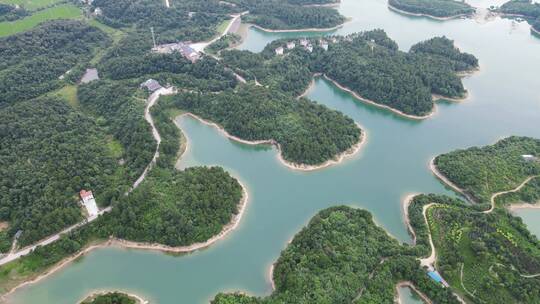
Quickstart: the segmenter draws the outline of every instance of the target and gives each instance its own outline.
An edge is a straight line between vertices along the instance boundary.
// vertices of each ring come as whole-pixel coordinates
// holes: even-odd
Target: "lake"
[[[490,19],[461,19],[443,22],[401,15],[388,9],[385,0],[344,0],[339,9],[346,16],[353,19],[334,33],[339,35],[382,27],[405,51],[418,42],[441,34],[453,39],[462,50],[473,54],[480,59],[481,71],[463,80],[471,98],[461,103],[438,102],[437,115],[425,121],[411,121],[381,109],[360,103],[325,80],[318,78],[308,97],[331,108],[341,111],[362,125],[368,134],[367,144],[358,155],[336,166],[313,172],[301,172],[289,170],[279,163],[274,148],[245,146],[226,139],[215,129],[188,117],[179,119],[180,126],[189,139],[189,148],[181,161],[182,166],[221,165],[248,187],[250,196],[246,213],[239,227],[226,238],[207,249],[182,256],[174,256],[158,252],[112,248],[105,248],[93,251],[78,261],[36,284],[21,289],[12,296],[13,303],[72,304],[94,289],[118,289],[137,293],[154,303],[207,303],[218,292],[239,290],[262,296],[271,292],[267,271],[292,237],[321,209],[340,204],[364,208],[372,212],[377,223],[402,242],[410,242],[403,220],[401,201],[410,192],[429,192],[454,195],[429,172],[428,163],[433,156],[459,148],[490,144],[505,136],[514,135],[540,137],[540,39],[532,35],[528,24],[497,18]],[[251,28],[246,41],[239,48],[259,51],[269,42],[277,38],[304,36],[305,33],[267,33]],[[484,7],[502,2],[474,0],[474,4]],[[538,211],[533,217],[525,216],[525,221],[539,221],[540,215]]]

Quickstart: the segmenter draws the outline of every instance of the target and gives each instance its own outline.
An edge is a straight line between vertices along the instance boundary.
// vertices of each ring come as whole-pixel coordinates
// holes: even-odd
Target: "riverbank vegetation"
[[[338,206],[321,211],[310,220],[309,224],[296,235],[275,264],[273,275],[275,290],[269,297],[257,298],[239,294],[219,294],[213,299],[212,304],[253,303],[394,303],[395,285],[402,280],[410,281],[436,303],[459,303],[450,291],[430,280],[415,258],[415,250],[400,244],[374,223],[370,212],[343,206]]]
[[[425,15],[437,18],[449,18],[461,16],[471,16],[475,11],[475,9],[464,1],[446,0],[388,0],[388,3],[391,7],[413,14]]]
[[[323,74],[345,87],[350,89],[359,95],[378,104],[390,107],[406,114],[421,116],[431,112],[434,105],[432,95],[438,95],[450,98],[462,98],[467,94],[458,73],[476,69],[479,61],[472,55],[462,52],[454,46],[453,41],[445,37],[438,37],[424,41],[412,46],[409,52],[400,51],[396,43],[388,37],[383,30],[374,30],[345,36],[335,36],[323,39],[317,38],[305,39],[313,48],[312,53],[299,45],[299,40],[293,40],[297,44],[292,50],[286,49],[284,56],[275,56],[275,49],[286,45],[290,40],[280,40],[272,42],[259,54],[234,50],[222,52],[224,62],[234,68],[248,79],[256,79],[262,84],[297,95],[301,94],[309,85],[313,74]],[[328,44],[328,50],[323,49],[322,44]]]
[[[479,148],[475,147],[455,151],[437,156],[434,161],[436,168],[453,183],[462,189],[480,203],[490,203],[491,196],[495,193],[514,189],[529,177],[540,175],[540,161],[524,159],[524,155],[540,156],[540,140],[526,137],[517,137],[513,136],[499,141],[495,144]]]
[[[243,18],[243,22],[252,23],[267,29],[274,30],[301,29],[308,28],[330,28],[338,26],[345,22],[345,18],[336,9],[325,7],[308,7],[300,5],[294,5],[282,0],[266,0],[262,1],[258,0],[239,0],[248,8],[250,13]]]
[[[137,304],[141,302],[124,293],[118,292],[109,292],[107,293],[93,295],[81,302],[81,304]]]
[[[529,0],[512,0],[507,2],[500,7],[498,11],[504,14],[511,15],[517,15],[522,17],[526,19],[536,31],[540,31],[540,3]]]
[[[215,122],[224,128],[229,133],[242,139],[251,141],[272,140],[279,144],[284,159],[297,164],[317,165],[335,157],[349,149],[360,141],[361,131],[351,119],[338,112],[317,104],[306,99],[294,100],[291,96],[255,85],[247,85],[239,88],[235,91],[229,90],[219,94],[206,94],[188,93],[167,97],[174,106],[183,110],[194,113],[204,119]]]

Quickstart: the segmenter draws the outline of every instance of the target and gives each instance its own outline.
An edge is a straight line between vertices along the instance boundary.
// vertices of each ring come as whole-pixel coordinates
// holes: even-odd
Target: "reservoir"
[[[288,169],[278,162],[275,149],[263,146],[255,147],[235,143],[222,136],[216,129],[188,117],[179,118],[178,122],[189,141],[189,147],[180,161],[180,166],[221,165],[248,187],[250,199],[239,227],[223,240],[204,250],[180,256],[151,251],[104,248],[96,250],[38,283],[20,289],[12,296],[11,303],[74,304],[95,289],[112,289],[137,293],[152,303],[208,303],[216,293],[237,290],[263,296],[271,292],[268,271],[288,242],[308,221],[319,210],[336,205],[343,204],[366,209],[372,213],[377,223],[402,242],[411,242],[403,218],[401,201],[409,193],[434,193],[454,195],[431,174],[428,167],[429,160],[438,154],[461,148],[490,144],[509,135],[540,137],[540,39],[531,34],[529,25],[497,17],[438,21],[401,15],[388,9],[385,0],[343,0],[338,10],[352,19],[332,34],[345,34],[378,28],[383,28],[402,50],[408,50],[411,45],[434,36],[444,35],[454,40],[460,49],[479,57],[481,70],[463,80],[470,97],[462,103],[439,102],[435,116],[422,122],[402,118],[385,110],[361,103],[323,79],[318,78],[307,96],[313,100],[344,113],[363,126],[368,135],[367,143],[360,153],[338,165],[314,172],[301,172]],[[325,33],[268,33],[251,28],[241,48],[260,52],[268,42],[279,38],[321,35]],[[540,213],[527,209],[520,211],[526,223],[540,222]],[[471,4],[484,7],[502,2],[474,0]],[[531,230],[540,228],[529,225]]]

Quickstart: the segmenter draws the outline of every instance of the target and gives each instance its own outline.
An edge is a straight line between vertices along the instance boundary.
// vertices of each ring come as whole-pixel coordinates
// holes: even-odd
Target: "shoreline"
[[[258,25],[251,23],[246,23],[249,27],[253,27],[259,30],[270,33],[283,33],[304,32],[328,32],[336,30],[341,28],[350,20],[346,20],[346,21],[340,24],[333,27],[325,28],[314,28],[292,29],[268,29]]]
[[[7,297],[23,287],[37,283],[55,273],[79,258],[96,249],[111,247],[118,247],[126,249],[134,249],[151,250],[164,252],[183,253],[187,253],[203,249],[226,237],[231,232],[237,228],[245,212],[249,197],[246,186],[242,182],[238,181],[242,188],[243,192],[243,196],[238,205],[238,213],[234,215],[230,222],[224,226],[220,232],[204,242],[195,243],[190,245],[175,247],[139,242],[128,241],[111,237],[107,240],[91,245],[80,251],[70,256],[64,258],[51,268],[32,278],[27,279],[9,290],[4,294],[0,296],[0,300],[5,300]]]
[[[429,167],[433,175],[434,175],[447,186],[451,188],[463,196],[471,203],[476,203],[476,200],[472,199],[474,198],[468,194],[462,189],[451,181],[438,170],[435,164],[435,157],[432,157],[429,163]]]
[[[386,105],[381,104],[369,99],[365,98],[361,96],[357,93],[350,89],[340,84],[336,81],[329,77],[325,74],[321,75],[327,80],[331,82],[340,89],[351,94],[354,97],[364,103],[371,105],[388,110],[396,114],[406,118],[417,120],[421,120],[429,118],[433,116],[436,112],[436,106],[434,105],[431,112],[427,114],[422,116],[407,114],[401,111]]]
[[[540,202],[538,202],[534,204],[526,203],[521,203],[511,204],[507,206],[506,207],[506,208],[508,211],[513,213],[518,210],[523,209],[540,209]]]
[[[236,136],[230,134],[221,126],[215,123],[206,120],[192,113],[187,112],[176,117],[185,116],[189,116],[199,121],[204,124],[214,127],[223,135],[229,139],[247,145],[270,145],[276,147],[278,151],[277,156],[278,160],[286,167],[293,170],[306,171],[313,171],[325,168],[330,166],[339,164],[344,161],[345,158],[351,157],[358,153],[367,141],[367,133],[361,125],[355,122],[355,123],[361,132],[360,138],[358,142],[347,150],[333,157],[334,158],[317,165],[296,164],[288,161],[283,158],[280,144],[273,139],[252,141],[242,139]]]
[[[467,14],[462,14],[445,17],[440,17],[431,15],[424,13],[414,13],[403,10],[396,7],[388,3],[388,7],[392,10],[399,13],[406,15],[417,17],[425,17],[436,20],[441,21],[447,21],[457,19],[464,17],[468,18],[471,16]]]
[[[134,299],[137,303],[135,304],[147,304],[150,302],[139,296],[137,295],[132,293],[126,292],[119,290],[97,290],[92,292],[86,296],[81,300],[76,303],[81,304],[88,299],[101,295],[105,295],[109,293],[113,293],[115,292],[124,294],[130,298]]]
[[[402,212],[407,229],[413,240],[412,242],[412,246],[416,246],[416,242],[417,238],[415,231],[410,222],[409,213],[408,209],[413,200],[416,196],[420,195],[420,193],[411,193],[406,195],[404,199],[402,201],[402,208],[403,212]]]
[[[397,297],[397,301],[395,301],[399,304],[402,304],[399,291],[400,288],[407,287],[414,291],[422,300],[424,303],[428,304],[432,304],[433,302],[424,294],[419,290],[416,287],[411,281],[401,281],[396,284]]]

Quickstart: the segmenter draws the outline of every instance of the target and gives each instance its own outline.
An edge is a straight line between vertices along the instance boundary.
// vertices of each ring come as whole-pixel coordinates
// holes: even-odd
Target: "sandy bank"
[[[101,295],[105,295],[106,294],[115,292],[124,294],[133,299],[136,301],[136,304],[147,304],[150,302],[135,294],[126,292],[119,290],[97,290],[88,295],[78,302],[76,303],[80,304],[84,303],[83,302]]]
[[[432,111],[428,114],[421,116],[407,114],[401,111],[386,105],[381,104],[369,99],[363,97],[358,94],[352,90],[340,84],[336,81],[324,74],[323,77],[329,81],[342,90],[347,92],[354,96],[357,99],[365,103],[381,108],[389,110],[401,116],[412,119],[417,120],[421,120],[426,119],[434,115],[436,111],[436,107],[434,106]]]
[[[540,202],[539,202],[535,204],[525,203],[511,204],[507,206],[506,205],[506,209],[510,211],[510,212],[514,212],[521,209],[540,209]]]
[[[0,300],[4,300],[10,295],[20,288],[36,283],[44,279],[68,265],[75,260],[93,250],[110,246],[115,246],[123,248],[143,249],[177,253],[187,253],[205,248],[224,238],[232,231],[237,228],[243,215],[244,215],[249,198],[247,188],[240,182],[239,182],[243,190],[243,196],[238,206],[238,213],[234,215],[230,223],[224,226],[221,232],[204,242],[196,243],[186,246],[173,247],[159,244],[154,244],[139,242],[135,242],[113,238],[103,242],[86,247],[85,249],[75,254],[65,258],[54,266],[42,273],[25,281],[18,285],[12,288],[6,293],[0,297]]]
[[[462,195],[468,200],[472,203],[476,202],[473,198],[462,189],[456,185],[452,182],[438,170],[435,164],[435,157],[431,159],[429,163],[429,167],[431,171],[438,179],[451,188]]]
[[[406,15],[418,17],[427,17],[435,20],[444,21],[456,19],[463,17],[467,18],[471,16],[467,14],[461,14],[452,16],[444,17],[440,17],[422,13],[414,13],[405,11],[395,7],[388,3],[388,7],[392,10],[399,13]]]
[[[281,145],[274,140],[259,140],[253,141],[245,140],[230,134],[221,126],[215,123],[206,120],[192,113],[186,113],[179,116],[186,115],[192,117],[205,124],[216,128],[221,134],[230,139],[237,142],[248,145],[272,145],[276,147],[278,151],[278,160],[285,166],[293,170],[306,171],[312,171],[321,169],[341,163],[345,159],[351,157],[359,152],[367,140],[367,132],[357,123],[358,128],[361,130],[361,135],[358,143],[354,145],[347,150],[340,154],[335,156],[334,159],[328,160],[321,164],[315,165],[296,164],[283,159]]]
[[[278,30],[268,29],[255,24],[250,23],[249,25],[250,27],[254,27],[260,30],[266,32],[275,33],[279,33],[300,32],[326,32],[333,31],[339,29],[344,26],[345,22],[341,24],[333,27],[325,28],[314,28],[294,29],[288,29]]]
[[[410,222],[409,213],[408,209],[412,201],[419,193],[411,193],[406,195],[404,199],[402,201],[403,218],[409,232],[412,237],[412,246],[416,245],[416,239],[417,239],[415,231],[412,226]]]

